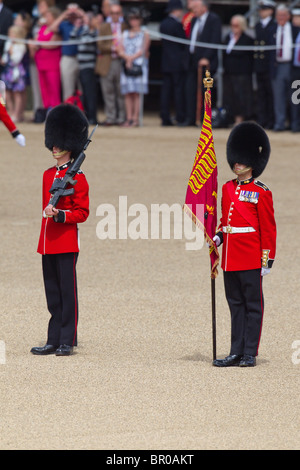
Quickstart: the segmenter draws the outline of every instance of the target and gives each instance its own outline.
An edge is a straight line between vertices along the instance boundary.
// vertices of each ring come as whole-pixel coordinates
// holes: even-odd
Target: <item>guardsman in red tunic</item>
[[[51,195],[49,191],[56,177],[62,179],[71,163],[81,152],[88,136],[88,122],[85,116],[77,107],[67,104],[62,104],[52,109],[47,116],[45,127],[45,145],[52,153],[57,164],[45,171],[43,177],[43,217],[37,252],[42,255],[43,274],[47,304],[51,317],[49,322],[47,342],[45,346],[32,348],[31,352],[36,355],[45,355],[54,353],[58,356],[66,356],[73,353],[73,347],[77,345],[78,302],[77,293],[76,264],[79,251],[79,233],[77,224],[85,221],[89,214],[89,187],[85,176],[80,169],[74,178],[77,182],[74,187],[74,194],[62,197],[55,208],[49,202]]]
[[[237,366],[255,366],[261,334],[264,305],[262,286],[263,276],[269,273],[275,258],[276,244],[276,225],[274,215],[272,193],[266,185],[257,179],[266,167],[270,153],[270,146],[268,137],[263,128],[253,122],[243,122],[235,127],[230,134],[227,144],[227,159],[230,166],[238,178],[225,183],[222,189],[222,213],[221,222],[214,240],[218,247],[223,242],[222,258],[225,292],[231,315],[231,347],[230,354],[224,359],[216,359],[213,364],[220,367]]]
[[[15,140],[20,146],[25,146],[26,141],[24,135],[21,134],[7,112],[7,111],[3,103],[2,104],[2,100],[0,96],[1,101],[0,100],[0,119],[4,124]]]

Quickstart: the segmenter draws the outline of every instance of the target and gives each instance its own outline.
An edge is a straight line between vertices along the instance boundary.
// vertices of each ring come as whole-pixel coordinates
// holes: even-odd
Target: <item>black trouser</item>
[[[230,116],[234,121],[237,116],[242,116],[246,120],[251,119],[253,115],[253,109],[252,76],[247,74],[241,75],[224,74],[223,80],[224,86],[224,93],[223,104],[225,108],[228,112]]]
[[[187,74],[185,86],[186,88],[186,118],[189,125],[193,125],[196,123],[197,105],[197,101],[198,79],[198,69],[190,66]],[[203,118],[203,111],[204,93],[203,95],[203,99],[201,104],[202,108],[201,119]]]
[[[194,125],[196,121],[197,113],[198,79],[198,68],[194,67],[190,64],[187,74],[185,87],[186,97],[186,118],[189,125]],[[203,84],[203,80],[205,77],[205,72],[206,68],[202,66],[202,89],[201,112],[201,120],[203,120],[204,110],[204,105],[205,89]],[[217,93],[215,83],[211,91],[211,106],[213,109],[216,105],[216,101]],[[213,77],[215,72],[211,70],[211,76]]]
[[[231,349],[230,354],[235,354],[240,355],[247,354],[253,356],[257,355],[260,340],[263,316],[264,304],[262,288],[262,282],[261,269],[254,270],[234,271],[224,272],[224,280],[225,292],[231,315]]]
[[[298,102],[299,98],[298,87],[297,85],[297,88],[291,88],[291,98],[290,102],[291,110],[291,130],[295,132],[300,132],[300,105]],[[295,81],[300,79],[300,67],[294,67],[292,68],[291,79],[291,85]],[[296,102],[292,102],[295,100],[292,98],[296,98]],[[294,92],[295,96],[293,97]]]
[[[80,71],[80,82],[82,87],[83,95],[83,101],[84,107],[88,120],[93,122],[97,122],[97,107],[98,103],[97,96],[97,79],[93,68],[87,68]]]
[[[274,120],[273,97],[273,92],[271,84],[271,78],[269,73],[257,73],[257,120],[260,125],[268,129],[272,129],[274,126]]]
[[[185,119],[185,72],[171,72],[169,73],[163,73],[163,79],[161,91],[161,111],[160,115],[163,123],[168,123],[171,121],[170,114],[172,99],[174,100],[176,121],[181,124]]]
[[[51,254],[42,256],[42,262],[44,282],[47,304],[51,316],[48,327],[48,335],[47,344],[57,346],[65,344],[71,346],[77,346],[78,301],[77,294],[76,261],[77,263],[78,253],[63,253],[61,254]]]

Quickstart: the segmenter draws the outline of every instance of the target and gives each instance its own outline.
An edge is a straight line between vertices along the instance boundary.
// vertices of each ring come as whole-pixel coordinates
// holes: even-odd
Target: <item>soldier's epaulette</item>
[[[77,172],[77,174],[83,174],[83,172],[80,168]]]
[[[256,180],[255,179],[254,184],[260,187],[266,191],[269,191],[270,190],[267,185],[266,185],[262,182],[258,180]]]

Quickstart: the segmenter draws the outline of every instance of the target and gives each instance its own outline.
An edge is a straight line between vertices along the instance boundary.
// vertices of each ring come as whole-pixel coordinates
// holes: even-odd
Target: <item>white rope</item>
[[[62,41],[51,41],[51,46],[79,45],[113,39],[112,35],[107,36],[100,36],[93,38],[86,38],[74,40]],[[178,38],[168,35],[146,28],[143,29],[153,38],[162,39],[181,44],[189,45],[191,41],[188,39],[184,39]],[[232,50],[251,51],[269,51],[278,49],[278,45],[264,45],[242,46],[234,45]],[[228,45],[220,44],[215,44],[203,42],[196,42],[194,46],[205,48],[221,50],[226,50]],[[39,41],[31,39],[14,38],[13,41],[25,44],[34,45],[38,45],[42,46],[45,45],[45,41]],[[0,34],[0,41],[12,40],[8,36]],[[298,44],[293,44],[292,47],[295,48]]]
[[[26,44],[33,45],[39,45],[41,46],[51,42],[51,46],[77,45],[86,43],[90,43],[97,42],[103,40],[108,40],[112,39],[112,38],[111,34],[110,36],[102,36],[94,38],[87,38],[85,37],[81,39],[76,40],[60,41],[40,41],[32,39],[14,38],[13,37],[13,42]],[[9,37],[4,35],[0,34],[0,40],[4,41],[8,40],[12,41],[12,38]]]
[[[191,41],[187,39],[186,40],[159,33],[153,30],[148,30],[151,36],[183,44],[189,45]],[[239,50],[249,51],[270,50],[275,50],[279,47],[275,45],[251,46],[242,46],[234,45],[232,49]],[[220,44],[216,44],[201,42],[195,42],[195,46],[206,48],[221,50],[226,50],[229,45]],[[295,43],[292,47],[296,47]]]

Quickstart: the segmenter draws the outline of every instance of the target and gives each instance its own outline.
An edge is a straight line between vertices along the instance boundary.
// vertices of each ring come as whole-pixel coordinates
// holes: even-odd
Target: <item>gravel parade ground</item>
[[[36,253],[42,214],[41,199],[42,173],[54,163],[51,154],[44,146],[44,126],[27,122],[20,124],[19,128],[26,138],[26,148],[19,147],[1,124],[1,188],[0,211],[1,224],[0,323],[0,449],[15,450],[135,449],[228,450],[292,450],[299,449],[300,436],[299,417],[300,332],[299,325],[300,290],[299,235],[299,193],[298,174],[299,134],[268,132],[272,150],[268,166],[260,178],[272,190],[278,231],[276,260],[270,274],[264,278],[265,313],[257,366],[253,368],[216,368],[212,366],[212,341],[209,254],[206,246],[197,251],[186,249],[188,240],[174,238],[172,222],[170,239],[151,238],[151,204],[183,205],[200,132],[199,128],[161,127],[158,116],[146,115],[141,128],[98,127],[82,167],[90,186],[90,217],[80,228],[81,249],[77,265],[79,305],[78,346],[71,357],[33,356],[30,352],[31,347],[45,345],[49,314],[47,310],[42,275],[41,256]],[[220,266],[216,284],[217,358],[230,354],[230,316],[224,293],[222,270]],[[137,230],[138,203],[149,211],[148,239],[120,239],[119,202],[128,204],[127,225]],[[230,129],[217,129],[213,131],[218,166],[219,184],[218,211],[219,219],[221,186],[233,176],[226,160],[226,144]],[[116,231],[116,239],[99,240],[103,223],[103,203],[115,208],[116,217],[109,220],[111,232]]]

